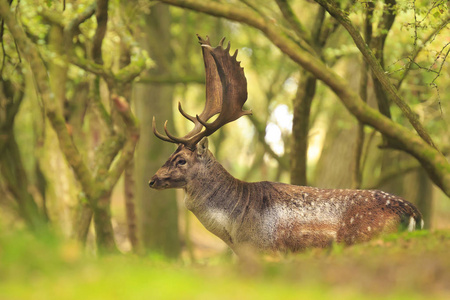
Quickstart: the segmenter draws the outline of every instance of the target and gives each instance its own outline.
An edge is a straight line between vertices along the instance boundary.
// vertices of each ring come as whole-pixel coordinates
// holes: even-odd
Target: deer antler
[[[237,119],[242,116],[252,114],[252,111],[243,111],[242,108],[247,99],[247,83],[243,69],[240,64],[236,59],[238,51],[237,49],[231,57],[229,53],[230,47],[229,41],[225,50],[223,47],[224,38],[220,41],[219,46],[213,48],[210,43],[209,38],[204,39],[197,35],[202,48],[205,68],[206,84],[206,101],[205,106],[201,114],[194,117],[186,113],[182,108],[179,102],[178,109],[183,116],[194,123],[194,127],[188,134],[183,137],[176,137],[170,134],[167,129],[167,120],[164,125],[164,129],[167,136],[161,134],[156,130],[155,117],[152,125],[154,134],[159,138],[165,141],[182,144],[191,149],[194,150],[198,142],[204,137],[212,134],[224,125]],[[216,114],[220,115],[212,122],[208,124],[208,120]]]

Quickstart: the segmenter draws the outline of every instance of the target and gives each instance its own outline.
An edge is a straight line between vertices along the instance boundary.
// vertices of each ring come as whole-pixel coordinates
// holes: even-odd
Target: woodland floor
[[[450,231],[421,231],[390,236],[364,244],[351,247],[336,247],[326,250],[311,250],[303,253],[276,259],[270,259],[239,261],[229,255],[217,256],[194,263],[185,261],[168,261],[155,255],[140,257],[132,255],[114,255],[98,258],[85,254],[76,243],[64,242],[49,236],[37,238],[25,233],[0,231],[0,300],[31,299],[193,299],[378,299],[450,299]]]

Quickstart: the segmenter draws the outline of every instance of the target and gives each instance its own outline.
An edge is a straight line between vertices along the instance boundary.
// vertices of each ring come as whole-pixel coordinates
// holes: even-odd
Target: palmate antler
[[[198,35],[197,36],[201,45],[205,67],[206,83],[206,102],[202,113],[193,117],[182,110],[181,103],[178,104],[178,109],[183,116],[194,123],[194,127],[188,134],[183,137],[176,137],[169,133],[167,129],[167,120],[164,125],[164,129],[167,136],[162,135],[157,131],[155,117],[152,124],[153,132],[157,137],[165,141],[174,143],[183,144],[190,149],[194,150],[198,142],[204,137],[212,134],[224,125],[237,119],[242,116],[252,114],[252,111],[243,111],[242,108],[247,98],[247,83],[243,69],[240,64],[236,59],[238,51],[237,49],[231,57],[229,53],[230,47],[229,41],[225,50],[223,47],[224,38],[220,41],[219,46],[212,48],[208,36],[205,40]],[[220,115],[212,122],[208,124],[208,120],[216,114]]]

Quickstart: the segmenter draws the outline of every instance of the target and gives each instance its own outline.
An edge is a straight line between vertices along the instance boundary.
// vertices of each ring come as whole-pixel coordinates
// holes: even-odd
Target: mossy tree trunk
[[[4,183],[5,188],[13,197],[17,204],[18,215],[22,218],[27,227],[33,231],[38,231],[45,228],[47,224],[47,219],[45,211],[45,207],[39,208],[33,196],[30,192],[30,182],[26,172],[14,132],[14,122],[15,118],[23,99],[23,95],[24,86],[15,87],[10,81],[1,76],[0,91],[0,107],[2,107],[0,114],[0,175]]]
[[[114,232],[111,220],[111,214],[110,201],[111,193],[104,193],[100,198],[95,200],[91,206],[93,211],[93,217],[96,239],[97,246],[99,253],[112,253],[117,251],[117,249],[114,237]]]

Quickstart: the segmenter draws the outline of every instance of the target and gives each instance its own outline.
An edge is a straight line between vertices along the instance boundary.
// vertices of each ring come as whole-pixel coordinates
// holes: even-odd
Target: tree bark
[[[432,198],[433,191],[431,183],[429,179],[426,175],[426,173],[421,167],[417,172],[418,189],[414,203],[416,204],[419,210],[422,214],[424,221],[424,229],[431,229],[433,224],[432,222],[433,196]]]
[[[152,116],[156,116],[157,120],[162,123],[165,119],[169,120],[169,127],[173,118],[172,109],[174,87],[166,85],[146,85],[140,84],[136,89],[136,112],[141,122],[141,127],[146,133],[142,135],[136,155],[136,194],[141,213],[140,217],[142,240],[143,246],[149,251],[158,252],[169,257],[175,258],[179,256],[180,250],[180,243],[178,231],[178,212],[176,198],[175,190],[156,191],[148,188],[148,181],[155,172],[167,159],[169,155],[174,149],[172,144],[158,140],[151,132]],[[149,54],[154,59],[156,66],[151,72],[151,76],[167,76],[170,72],[170,66],[173,62],[172,58],[170,30],[170,16],[169,7],[162,5],[154,5],[149,16],[146,16],[146,26],[144,30],[146,34]]]
[[[74,220],[73,231],[73,237],[77,240],[82,244],[85,244],[88,235],[91,222],[93,214],[93,211],[88,203],[87,204],[87,200],[81,200],[81,203],[79,203]]]
[[[131,244],[133,251],[136,252],[139,250],[138,227],[136,214],[135,195],[135,176],[134,172],[135,170],[134,165],[134,161],[131,161],[129,165],[126,168],[124,174],[124,190],[127,227],[128,238]]]
[[[27,174],[25,172],[20,155],[20,151],[12,131],[9,134],[7,143],[5,145],[0,158],[0,169],[7,188],[14,197],[18,205],[18,210],[19,214],[29,229],[33,231],[38,231],[45,228],[47,223],[44,214],[39,209],[33,197],[29,192],[29,186]]]
[[[106,193],[98,199],[93,199],[91,202],[95,203],[93,207],[93,216],[96,239],[97,248],[100,254],[111,253],[118,252],[114,238],[114,232],[111,220],[110,201],[110,193]]]
[[[17,88],[8,80],[6,80],[0,75],[1,80],[0,85],[0,106],[2,110],[0,113],[0,168],[1,178],[5,181],[4,185],[13,196],[15,201],[17,202],[18,212],[20,216],[30,230],[37,231],[46,227],[47,219],[44,211],[44,207],[40,210],[33,196],[29,191],[29,179],[26,172],[14,132],[14,121],[24,96],[23,92],[24,86],[22,85]]]
[[[309,129],[311,104],[315,94],[316,86],[317,81],[315,77],[305,71],[301,71],[296,96],[293,101],[293,122],[292,135],[291,158],[291,184],[298,185],[307,185],[307,161],[308,143]]]

